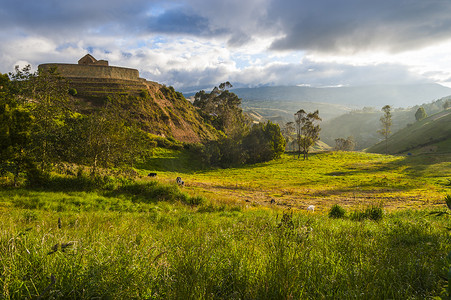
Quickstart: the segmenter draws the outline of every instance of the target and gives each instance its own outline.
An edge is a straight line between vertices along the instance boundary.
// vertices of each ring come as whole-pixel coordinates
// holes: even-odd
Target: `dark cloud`
[[[189,10],[185,11],[180,8],[169,10],[155,17],[151,17],[148,23],[148,27],[151,32],[174,34],[185,34],[201,36],[208,36],[221,34],[225,30],[214,30],[210,28],[208,19],[197,14]]]
[[[206,37],[213,36],[222,36],[229,46],[238,47],[257,37],[278,37],[271,45],[272,50],[309,50],[313,51],[351,53],[371,49],[380,49],[395,52],[419,48],[451,37],[451,2],[442,0],[320,0],[316,1],[306,0],[237,0],[223,1],[201,0],[136,0],[124,1],[120,0],[72,1],[42,0],[23,0],[19,1],[3,1],[0,11],[0,28],[21,28],[24,33],[37,33],[51,35],[65,35],[71,34],[82,37],[87,34],[94,34],[110,36],[129,36],[152,33],[175,34]]]
[[[40,1],[26,0],[19,1],[3,1],[0,10],[0,26],[3,28],[19,28],[26,34],[36,34],[54,36],[63,35],[70,37],[69,33],[76,35],[82,35],[98,33],[108,35],[114,35],[116,30],[122,29],[131,32],[137,31],[137,26],[135,21],[141,19],[147,8],[151,6],[153,1],[138,0],[136,1],[100,0],[92,1],[81,0],[75,1],[67,1],[45,0]]]
[[[420,48],[444,39],[451,39],[451,2],[438,0],[396,0],[348,0],[338,1],[334,0],[308,1],[287,0],[282,2],[274,0],[268,10],[268,18],[272,20],[277,19],[282,37],[272,43],[271,49],[278,50],[289,50],[298,49],[325,52],[334,52],[349,53],[368,50],[379,49],[395,52]]]

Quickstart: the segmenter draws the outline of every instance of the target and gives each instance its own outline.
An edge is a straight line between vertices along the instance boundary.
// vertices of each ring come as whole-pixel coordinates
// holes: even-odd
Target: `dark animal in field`
[[[275,199],[272,198],[270,202],[271,204],[275,204],[276,203]]]
[[[182,181],[181,177],[177,177],[176,179],[176,183],[180,186],[184,186],[184,181]]]
[[[157,175],[157,173],[150,173],[149,172],[148,177],[156,177]]]

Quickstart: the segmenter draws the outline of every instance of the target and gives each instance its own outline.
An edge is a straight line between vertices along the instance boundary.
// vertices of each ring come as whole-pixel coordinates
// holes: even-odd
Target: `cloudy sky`
[[[15,65],[31,64],[35,69],[39,63],[53,62],[74,63],[88,52],[98,59],[108,60],[111,65],[138,68],[142,77],[172,86],[181,91],[194,91],[201,88],[209,88],[228,80],[236,87],[271,85],[302,85],[318,87],[367,85],[371,84],[436,82],[451,87],[451,1],[446,0],[197,0],[5,0],[0,0],[0,73],[12,72]]]

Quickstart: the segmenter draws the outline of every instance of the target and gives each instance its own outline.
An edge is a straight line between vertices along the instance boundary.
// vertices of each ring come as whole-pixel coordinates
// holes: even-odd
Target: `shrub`
[[[141,90],[139,94],[141,96],[139,97],[145,98],[150,94],[146,91],[148,90]]]
[[[344,217],[346,212],[344,208],[337,204],[333,205],[329,212],[328,216],[331,218],[342,218]]]
[[[365,213],[368,219],[372,220],[377,221],[381,220],[383,217],[383,211],[381,207],[377,206],[371,206],[365,210]]]
[[[361,221],[367,219],[378,221],[382,219],[383,217],[383,211],[381,207],[379,206],[371,206],[362,211],[356,210],[351,214],[351,218],[352,220]]]
[[[445,201],[449,209],[451,209],[451,195],[447,195],[445,198]]]
[[[76,89],[74,88],[70,88],[68,92],[70,94],[68,95],[75,96],[78,94],[78,93]]]

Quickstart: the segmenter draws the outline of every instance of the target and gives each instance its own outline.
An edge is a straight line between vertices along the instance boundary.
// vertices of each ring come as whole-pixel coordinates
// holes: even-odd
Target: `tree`
[[[451,107],[451,100],[446,100],[443,105],[443,109],[446,110]]]
[[[335,144],[335,150],[342,151],[353,151],[355,147],[355,142],[353,137],[351,136],[346,139],[342,138],[339,138],[335,139],[336,146]]]
[[[68,100],[68,82],[58,73],[56,68],[42,69],[35,73],[30,72],[31,68],[29,65],[21,69],[17,65],[14,73],[9,74],[12,80],[13,91],[18,99],[30,107],[30,112],[34,118],[32,133],[32,150],[29,154],[34,156],[35,160],[40,162],[41,171],[45,169],[52,163],[59,160],[57,153],[61,151],[61,148],[65,147],[60,140],[63,123],[62,121],[70,111]]]
[[[293,122],[287,122],[281,131],[282,134],[285,139],[288,150],[290,148],[289,145],[293,143],[295,139],[294,140],[293,135],[295,131],[295,123]]]
[[[242,135],[247,128],[247,121],[245,116],[243,115],[241,107],[241,99],[235,94],[226,89],[232,87],[231,82],[220,83],[219,88],[215,87],[210,93],[207,93],[203,90],[196,93],[194,99],[193,105],[198,108],[205,120],[218,130],[221,130],[229,136]]]
[[[262,123],[254,124],[248,134],[244,137],[242,145],[247,158],[246,163],[254,163],[268,161],[279,157],[284,153],[286,142],[281,133],[279,125],[273,123],[269,121],[266,123]]]
[[[223,136],[217,140],[210,141],[204,144],[201,152],[204,162],[210,165],[222,167],[227,167],[240,165],[246,163],[254,163],[263,162],[278,158],[284,153],[285,147],[285,140],[280,131],[280,126],[269,121],[265,123],[254,124],[248,133],[243,136],[237,136],[231,137]]]
[[[154,146],[147,137],[146,134],[137,128],[136,124],[127,124],[128,117],[121,115],[124,111],[115,100],[110,99],[103,107],[92,112],[88,115],[74,114],[63,121],[65,122],[63,137],[66,151],[62,156],[67,161],[91,166],[91,171],[94,176],[98,173],[99,168],[133,166],[136,161],[147,153]]]
[[[11,172],[13,175],[14,186],[17,186],[19,174],[30,166],[31,160],[29,156],[33,118],[28,108],[20,104],[15,96],[11,91],[11,83],[8,76],[0,74],[0,173]]]
[[[311,146],[313,146],[319,139],[319,133],[321,129],[318,123],[322,120],[319,116],[319,111],[317,110],[312,113],[307,113],[302,109],[295,114],[295,120],[297,131],[298,155],[298,159],[300,156],[301,148],[304,156],[304,160],[308,158],[308,154]]]
[[[378,132],[384,137],[385,141],[386,154],[388,154],[388,138],[391,132],[392,118],[391,111],[391,107],[390,105],[386,105],[381,109],[384,113],[384,114],[380,119],[380,120],[382,127]]]
[[[427,115],[424,108],[423,107],[419,107],[415,114],[415,117],[417,121],[420,121],[427,117]]]

